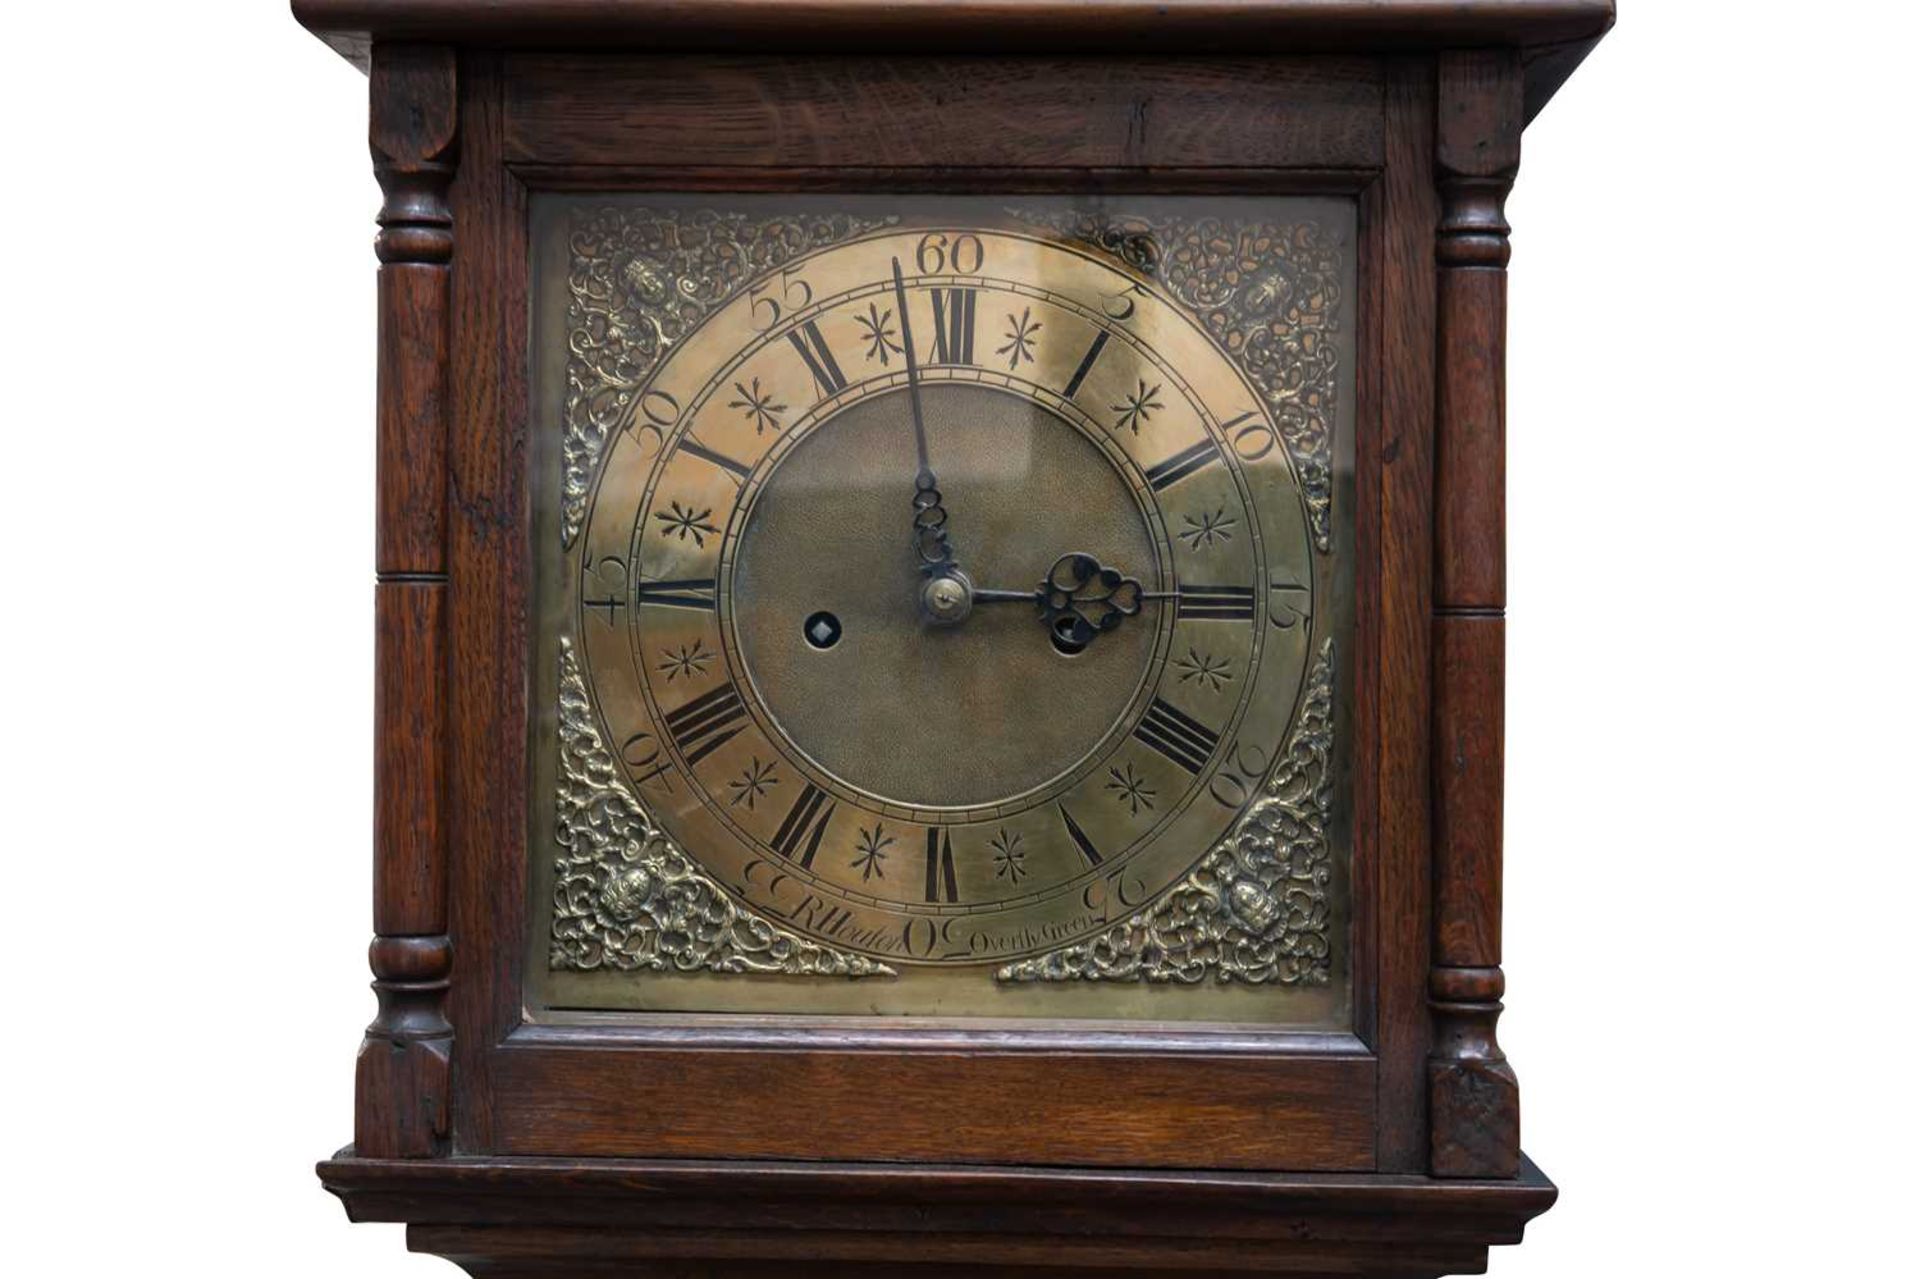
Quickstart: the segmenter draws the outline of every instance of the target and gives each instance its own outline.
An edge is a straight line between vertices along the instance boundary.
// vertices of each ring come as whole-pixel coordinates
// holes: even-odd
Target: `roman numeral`
[[[1057,805],[1058,810],[1070,837],[1090,866],[1098,866],[1103,861],[1102,856],[1089,837],[1063,805]]]
[[[1161,491],[1222,459],[1217,446],[1210,438],[1204,440],[1167,458],[1144,473],[1153,491]]]
[[[772,846],[780,855],[804,868],[810,868],[836,806],[827,800],[826,793],[809,782],[795,801],[774,837]]]
[[[1255,604],[1252,587],[1181,585],[1176,592],[1176,620],[1252,620]]]
[[[846,380],[815,322],[810,320],[788,334],[789,340],[808,367],[820,397],[826,398],[845,388]]]
[[[926,844],[926,899],[930,904],[943,900],[948,903],[958,902],[957,885],[950,835],[943,828],[928,828]],[[944,888],[944,899],[940,894]]]
[[[678,446],[679,451],[707,462],[737,477],[737,481],[744,481],[751,476],[751,468],[747,465],[706,448],[691,438],[686,438]]]
[[[1075,396],[1096,363],[1109,339],[1110,335],[1106,330],[1101,330],[1096,335],[1064,390],[1063,398],[1070,400]]]
[[[974,329],[977,295],[972,288],[931,288],[934,331],[933,363],[951,365],[971,365],[973,361]]]
[[[716,608],[717,579],[683,579],[639,583],[636,594],[640,603],[683,608],[712,610]]]
[[[746,725],[735,723],[745,717],[746,710],[734,686],[728,682],[682,706],[665,717],[666,726],[690,769],[742,730]]]
[[[1134,731],[1135,737],[1190,773],[1197,774],[1204,768],[1218,744],[1219,734],[1157,697]]]

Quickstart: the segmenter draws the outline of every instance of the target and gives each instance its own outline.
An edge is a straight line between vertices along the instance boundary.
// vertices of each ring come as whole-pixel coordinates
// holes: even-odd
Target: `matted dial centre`
[[[747,676],[778,730],[825,771],[874,798],[916,807],[974,807],[999,803],[1041,787],[1073,768],[1105,739],[1137,692],[1152,658],[1155,628],[1146,624],[1115,634],[1069,663],[1061,660],[1031,607],[975,607],[958,579],[924,579],[908,540],[916,457],[905,394],[896,390],[858,401],[804,438],[774,468],[756,499],[740,541],[730,601]],[[1032,590],[1062,551],[1083,549],[1150,576],[1157,562],[1145,519],[1124,477],[1094,443],[1061,418],[1029,400],[982,386],[927,385],[923,394],[929,434],[959,556],[974,584]],[[807,642],[803,621],[819,611],[839,618],[843,638],[825,650]]]

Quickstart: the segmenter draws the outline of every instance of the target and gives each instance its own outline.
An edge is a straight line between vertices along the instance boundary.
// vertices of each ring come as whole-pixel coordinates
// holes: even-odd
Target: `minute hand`
[[[1059,557],[1040,586],[1028,591],[973,587],[972,599],[975,604],[1026,603],[1036,605],[1040,619],[1060,642],[1083,648],[1098,635],[1116,629],[1125,618],[1137,615],[1144,601],[1172,598],[1172,592],[1147,592],[1138,580],[1102,564],[1091,554],[1076,552]]]
[[[956,561],[946,528],[947,514],[930,464],[918,369],[902,270],[898,258],[893,258],[892,269],[896,304],[899,311],[911,409],[917,450],[918,468],[915,480],[913,545],[925,573],[932,577],[953,569]]]

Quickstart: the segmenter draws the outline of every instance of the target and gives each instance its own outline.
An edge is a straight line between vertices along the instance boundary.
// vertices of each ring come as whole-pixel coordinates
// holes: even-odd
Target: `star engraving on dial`
[[[1031,318],[1031,307],[1026,307],[1017,319],[1009,312],[1006,318],[1008,328],[1005,335],[1007,342],[996,349],[996,354],[1009,356],[1009,371],[1016,370],[1022,361],[1033,362],[1035,358],[1033,351],[1035,336],[1043,326]]]
[[[1231,529],[1237,526],[1237,521],[1222,507],[1210,513],[1203,513],[1198,517],[1184,514],[1183,521],[1186,526],[1179,535],[1194,550],[1212,547],[1217,542],[1232,541]]]
[[[729,802],[729,807],[736,807],[743,803],[750,811],[754,809],[756,800],[765,795],[768,789],[778,784],[779,780],[772,762],[763,763],[756,755],[738,779],[728,781],[728,788],[734,792]]]
[[[667,680],[670,684],[682,676],[691,679],[704,673],[715,654],[711,651],[705,650],[703,640],[697,638],[689,645],[684,644],[657,663],[657,669],[665,674]]]
[[[1111,779],[1106,785],[1105,790],[1115,793],[1118,803],[1129,808],[1130,815],[1137,816],[1142,809],[1152,810],[1157,790],[1146,785],[1145,779],[1138,776],[1130,763],[1125,763],[1123,769],[1110,767],[1108,771]]]
[[[849,864],[851,868],[860,871],[863,883],[876,878],[884,879],[883,864],[889,854],[885,850],[895,843],[895,838],[884,834],[884,823],[878,822],[870,832],[862,826],[859,831],[859,837],[855,855]]]
[[[1112,430],[1116,432],[1125,429],[1137,435],[1141,425],[1150,422],[1152,413],[1166,407],[1156,398],[1162,388],[1162,384],[1156,382],[1150,389],[1143,380],[1138,380],[1137,391],[1126,396],[1123,403],[1112,405],[1110,410],[1117,415]]]
[[[684,507],[677,501],[670,501],[670,510],[666,512],[655,512],[655,518],[661,522],[667,535],[674,536],[683,541],[690,537],[698,547],[705,547],[705,536],[718,535],[719,529],[709,522],[713,513],[711,506],[696,512],[690,506]]]
[[[1183,683],[1191,681],[1217,691],[1233,679],[1230,662],[1190,647],[1187,655],[1176,660],[1174,666],[1180,671],[1179,680]]]
[[[749,386],[737,381],[733,384],[739,397],[729,402],[729,407],[741,410],[743,415],[753,422],[756,435],[762,434],[770,426],[777,431],[781,425],[779,416],[789,410],[787,405],[773,403],[774,393],[770,390],[763,393],[758,378],[751,378]]]
[[[992,849],[996,879],[1005,879],[1014,884],[1028,873],[1024,864],[1026,855],[1021,846],[1023,838],[1018,832],[1009,832],[1003,826],[989,844]]]
[[[893,322],[893,313],[891,309],[881,310],[875,303],[870,303],[867,316],[855,316],[856,323],[862,328],[862,340],[867,343],[865,358],[870,362],[877,359],[884,367],[888,366],[891,354],[900,354],[903,349],[897,340]]]

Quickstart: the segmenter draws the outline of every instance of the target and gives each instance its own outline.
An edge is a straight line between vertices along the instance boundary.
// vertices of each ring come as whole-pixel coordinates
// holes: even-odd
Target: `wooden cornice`
[[[296,19],[362,68],[374,41],[421,41],[463,46],[642,52],[1042,54],[1198,55],[1398,52],[1482,47],[1520,48],[1526,72],[1527,115],[1535,115],[1615,20],[1613,0],[1163,0],[292,0]]]

